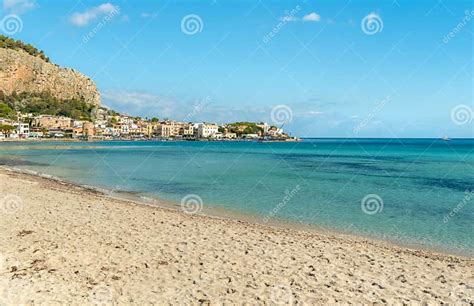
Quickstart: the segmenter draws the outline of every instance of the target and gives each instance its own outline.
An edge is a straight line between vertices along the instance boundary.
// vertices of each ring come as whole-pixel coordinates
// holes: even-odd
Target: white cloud
[[[311,22],[319,22],[321,20],[321,16],[314,12],[312,12],[304,16],[302,20],[304,21]]]
[[[35,0],[4,0],[3,3],[3,8],[4,10],[14,14],[21,14],[29,10],[33,9],[36,5],[36,4]]]
[[[249,105],[237,106],[229,106],[216,103],[213,97],[194,98],[190,97],[177,98],[157,95],[142,92],[122,90],[106,90],[101,92],[103,104],[117,111],[135,116],[166,118],[178,120],[198,122],[202,121],[215,122],[252,121],[263,121],[266,117],[270,117],[271,108],[254,107]]]
[[[108,90],[101,93],[102,98],[105,104],[115,110],[118,111],[127,113],[131,115],[142,115],[166,117],[174,117],[178,112],[180,108],[178,104],[173,98],[163,97],[147,93],[122,90]]]
[[[198,98],[189,96],[184,96],[180,98],[156,95],[144,92],[134,91],[130,91],[119,89],[101,91],[103,105],[105,105],[116,111],[134,116],[165,118],[181,121],[226,123],[240,121],[247,121],[258,122],[265,121],[272,124],[271,114],[274,104],[261,106],[245,104],[223,104],[219,102],[220,98],[210,96]],[[329,120],[341,120],[346,118],[335,117],[312,103],[288,103],[293,113],[293,122],[285,127],[285,130],[299,136],[312,136],[310,132],[317,130],[319,125],[324,125]],[[355,124],[351,121],[350,127],[348,123],[347,129],[352,129]],[[305,125],[311,126],[313,128],[309,130],[304,129]],[[332,133],[332,129],[327,130]],[[302,133],[306,130],[306,134]]]
[[[287,15],[280,18],[281,21],[288,22],[304,21],[305,22],[317,22],[321,21],[321,16],[318,14],[314,12],[312,12],[308,14],[302,17],[302,18],[291,15]]]
[[[82,13],[76,12],[70,17],[70,21],[73,25],[81,27],[86,26],[92,21],[96,20],[98,18],[103,15],[110,14],[118,13],[120,10],[120,8],[110,3],[105,3],[95,7],[91,8]]]

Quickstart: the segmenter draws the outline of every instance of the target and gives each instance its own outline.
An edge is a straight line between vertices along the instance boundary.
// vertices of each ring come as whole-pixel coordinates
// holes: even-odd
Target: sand
[[[184,213],[180,211],[147,206],[113,198],[81,187],[1,169],[0,174],[0,304],[98,304],[102,305],[131,304],[194,304],[228,305],[245,303],[263,305],[349,303],[431,304],[448,303],[465,304],[474,303],[474,259],[436,253],[431,251],[410,249],[362,238],[257,225],[245,222]]]

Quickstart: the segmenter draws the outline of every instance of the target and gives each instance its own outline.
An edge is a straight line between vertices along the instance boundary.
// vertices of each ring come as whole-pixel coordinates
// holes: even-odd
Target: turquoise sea
[[[250,214],[263,222],[278,220],[315,226],[422,247],[433,248],[470,256],[474,255],[474,139],[456,139],[449,141],[430,139],[306,139],[298,143],[226,142],[154,142],[148,141],[79,143],[49,142],[24,142],[0,144],[0,164],[47,173],[76,183],[119,191],[132,192],[145,197],[159,197],[180,203],[183,198],[193,204],[201,204],[206,208],[217,208],[232,212]]]

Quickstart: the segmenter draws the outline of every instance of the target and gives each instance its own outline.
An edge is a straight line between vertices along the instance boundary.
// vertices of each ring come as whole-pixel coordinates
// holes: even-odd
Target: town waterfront
[[[297,143],[227,142],[153,142],[149,141],[73,143],[55,142],[22,142],[1,144],[0,163],[9,166],[46,173],[75,183],[135,194],[147,198],[157,197],[177,202],[191,198],[198,207],[225,209],[232,212],[251,214],[264,224],[273,219],[317,226],[407,244],[411,244],[463,254],[472,255],[474,250],[474,216],[473,195],[474,139],[454,139],[448,142],[434,139],[306,139]]]

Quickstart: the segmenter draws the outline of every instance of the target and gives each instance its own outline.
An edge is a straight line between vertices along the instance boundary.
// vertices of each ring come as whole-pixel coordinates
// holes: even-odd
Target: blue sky
[[[33,44],[44,51],[56,64],[77,69],[95,80],[102,95],[103,104],[130,114],[152,117],[225,122],[247,120],[272,122],[272,110],[281,110],[280,104],[291,121],[285,125],[285,129],[298,136],[348,137],[473,137],[473,35],[474,13],[471,1],[410,1],[406,0],[368,1],[328,1],[212,1],[85,1],[3,0],[0,17],[15,15],[21,20],[21,30],[14,31],[11,36]],[[197,28],[191,28],[195,20]]]

